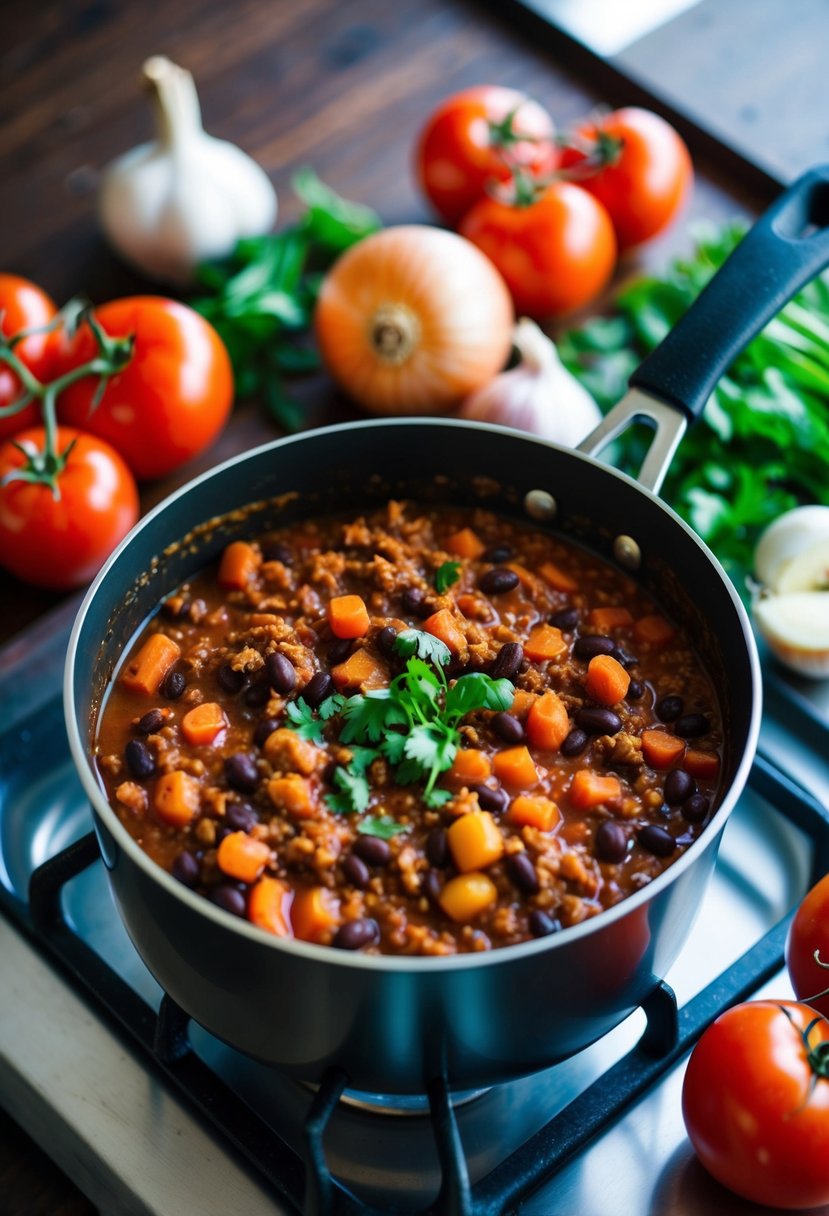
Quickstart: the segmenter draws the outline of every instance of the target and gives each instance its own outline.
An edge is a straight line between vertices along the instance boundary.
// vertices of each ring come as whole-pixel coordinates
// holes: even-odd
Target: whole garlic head
[[[191,74],[160,55],[144,63],[143,75],[156,101],[157,138],[119,157],[104,170],[99,201],[100,220],[108,240],[125,259],[150,276],[180,285],[191,283],[197,263],[230,255],[240,238],[262,235],[272,227],[277,213],[276,193],[263,169],[237,146],[206,134],[202,126],[198,98]]]

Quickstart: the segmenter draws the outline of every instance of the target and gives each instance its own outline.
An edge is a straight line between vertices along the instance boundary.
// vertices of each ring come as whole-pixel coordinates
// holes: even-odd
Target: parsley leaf
[[[447,666],[451,658],[451,653],[444,643],[430,634],[425,632],[409,628],[398,633],[394,643],[397,650],[404,658],[415,655],[425,662],[432,662],[437,667]]]
[[[398,834],[406,833],[410,830],[408,826],[399,823],[389,816],[369,816],[359,823],[356,830],[358,834],[374,836],[387,840]]]
[[[434,580],[434,586],[438,594],[443,594],[450,586],[459,581],[461,565],[461,561],[447,561],[442,564],[435,573]]]

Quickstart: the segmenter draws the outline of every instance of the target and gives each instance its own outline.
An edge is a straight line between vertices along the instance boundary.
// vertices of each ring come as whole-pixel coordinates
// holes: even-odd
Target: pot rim
[[[672,882],[717,840],[745,785],[755,753],[760,729],[762,684],[758,652],[745,607],[720,563],[698,535],[661,499],[624,472],[586,454],[509,427],[452,418],[398,417],[352,421],[313,429],[271,441],[231,457],[180,486],[143,516],[108,558],[87,591],[75,617],[67,649],[63,685],[64,715],[72,758],[95,815],[114,839],[117,846],[172,898],[216,923],[217,927],[238,933],[264,948],[295,955],[306,960],[380,973],[429,974],[475,969],[523,959],[571,944],[636,911]],[[191,891],[149,857],[128,832],[105,797],[95,775],[93,759],[83,738],[74,708],[75,668],[80,637],[89,606],[105,586],[110,569],[142,530],[196,486],[234,466],[265,453],[321,436],[405,425],[463,430],[472,429],[525,440],[573,457],[627,483],[645,496],[691,539],[708,560],[712,575],[718,577],[731,601],[742,628],[751,674],[752,708],[745,745],[732,781],[710,823],[684,854],[653,881],[610,908],[547,937],[483,951],[431,957],[382,954],[370,955],[272,935],[211,903],[208,899]]]

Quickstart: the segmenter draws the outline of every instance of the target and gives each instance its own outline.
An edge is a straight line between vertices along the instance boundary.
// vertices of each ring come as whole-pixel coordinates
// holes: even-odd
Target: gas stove
[[[699,919],[676,965],[643,1008],[579,1056],[537,1074],[481,1092],[448,1095],[438,1082],[427,1096],[406,1100],[352,1092],[336,1069],[313,1091],[221,1044],[193,1023],[162,993],[139,959],[112,904],[86,804],[67,750],[60,697],[63,657],[75,604],[69,603],[0,652],[0,945],[4,962],[0,1001],[0,1102],[107,1216],[224,1216],[235,1212],[333,1214],[430,1212],[447,1216],[494,1216],[513,1211],[535,1216],[605,1216],[611,1213],[747,1213],[747,1207],[712,1182],[696,1162],[684,1134],[679,1097],[685,1057],[701,1031],[723,1007],[756,994],[792,995],[781,964],[789,913],[818,875],[829,869],[829,686],[785,679],[767,664],[766,710],[760,748],[747,789],[727,824],[714,877],[700,899]]]

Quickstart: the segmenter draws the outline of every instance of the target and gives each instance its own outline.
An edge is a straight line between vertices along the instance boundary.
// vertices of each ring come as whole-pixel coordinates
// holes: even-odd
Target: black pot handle
[[[787,188],[753,226],[682,319],[630,377],[630,386],[665,401],[692,421],[701,414],[713,389],[734,358],[796,292],[829,264],[829,165],[812,169]]]

